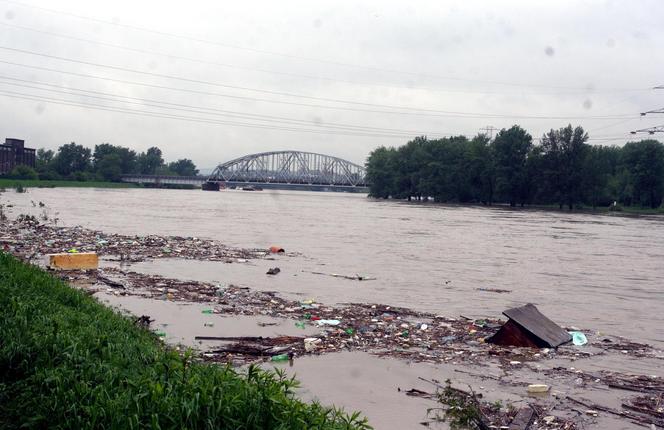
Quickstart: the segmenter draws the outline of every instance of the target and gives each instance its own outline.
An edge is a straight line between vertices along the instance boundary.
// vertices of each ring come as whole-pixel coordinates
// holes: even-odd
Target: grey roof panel
[[[535,305],[529,303],[523,306],[509,309],[503,312],[504,315],[511,319],[524,329],[551,346],[555,347],[568,342],[572,339],[570,334],[540,312]]]

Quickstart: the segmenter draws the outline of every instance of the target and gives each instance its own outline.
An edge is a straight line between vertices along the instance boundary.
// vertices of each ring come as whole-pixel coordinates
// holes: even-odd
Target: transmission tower
[[[485,135],[488,135],[489,139],[492,139],[493,135],[493,131],[498,129],[490,125],[483,128],[479,129],[480,132],[484,132]]]

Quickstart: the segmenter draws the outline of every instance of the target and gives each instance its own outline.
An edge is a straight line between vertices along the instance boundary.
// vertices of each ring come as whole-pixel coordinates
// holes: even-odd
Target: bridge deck
[[[327,184],[305,183],[268,182],[252,181],[211,181],[227,188],[234,187],[241,188],[247,186],[260,187],[266,189],[300,190],[313,191],[326,191],[347,192],[368,193],[368,188],[364,186],[356,186]],[[153,175],[123,175],[120,179],[124,182],[142,184],[169,185],[188,185],[201,186],[209,181],[207,176],[175,176]]]

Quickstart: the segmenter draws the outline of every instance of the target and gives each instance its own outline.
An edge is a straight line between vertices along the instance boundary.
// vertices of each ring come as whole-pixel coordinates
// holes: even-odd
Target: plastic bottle
[[[280,354],[271,357],[271,361],[276,362],[288,361],[289,359],[289,358],[288,354]]]

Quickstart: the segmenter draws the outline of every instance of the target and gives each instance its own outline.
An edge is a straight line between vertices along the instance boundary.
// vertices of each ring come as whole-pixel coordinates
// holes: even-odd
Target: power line
[[[436,92],[471,94],[511,94],[513,91],[487,91],[464,89],[456,89],[428,87],[409,85],[401,85],[373,82],[363,82],[344,79],[326,77],[256,68],[212,61],[149,50],[142,49],[95,40],[78,37],[32,28],[30,27],[0,22],[0,25],[10,28],[18,29],[35,33],[77,41],[132,52],[148,55],[152,55],[214,66],[219,67],[250,71],[269,74],[314,80],[345,83],[345,84],[414,90],[422,90]],[[530,92],[530,94],[551,95],[584,93],[588,91],[563,93],[558,90],[554,92]],[[642,89],[637,91],[644,91],[647,89]]]
[[[594,133],[594,132],[602,130],[624,124],[625,123],[634,121],[640,118],[637,118],[639,117],[635,118],[634,118],[623,120],[597,128],[593,128],[593,129],[588,131],[588,133]]]
[[[303,125],[313,125],[320,127],[351,129],[366,131],[380,131],[402,133],[410,136],[415,135],[448,135],[444,133],[418,130],[408,130],[379,127],[362,126],[350,124],[309,121],[285,117],[256,114],[183,104],[167,102],[157,100],[125,96],[103,92],[72,88],[46,83],[34,82],[22,79],[0,76],[0,80],[10,80],[70,90],[71,91],[61,91],[37,86],[6,82],[0,82],[3,84],[63,94],[87,97],[101,100],[136,104],[160,108],[212,115],[217,115],[272,122],[288,122]],[[90,95],[85,93],[95,94],[113,97],[113,98]]]
[[[11,98],[27,100],[59,105],[78,107],[87,109],[114,112],[149,117],[180,120],[190,122],[211,124],[218,125],[227,125],[259,129],[263,129],[310,133],[318,134],[348,136],[390,138],[396,138],[403,139],[405,136],[397,134],[348,132],[337,130],[317,130],[279,126],[262,124],[237,122],[231,121],[213,120],[206,118],[194,117],[157,112],[122,108],[111,107],[97,104],[77,102],[73,102],[69,100],[52,98],[3,90],[0,90],[0,95]],[[618,136],[614,137],[602,136],[603,137],[589,138],[589,140],[624,140],[624,137]]]
[[[400,134],[378,133],[347,132],[339,130],[317,130],[289,127],[285,127],[263,124],[235,122],[231,121],[213,120],[213,119],[170,114],[166,113],[113,107],[89,103],[73,102],[69,100],[52,98],[3,90],[0,90],[0,95],[13,98],[82,108],[150,117],[181,120],[191,122],[221,125],[228,125],[260,129],[264,129],[288,131],[332,135],[367,137],[392,138],[402,139],[407,136]]]
[[[584,119],[601,120],[613,120],[633,117],[633,115],[581,116],[546,116],[498,114],[463,112],[428,109],[418,110],[411,112],[381,110],[314,104],[260,98],[181,88],[133,81],[118,79],[95,75],[68,71],[64,70],[0,60],[0,63],[21,67],[88,78],[159,89],[195,94],[269,103],[281,104],[322,109],[400,115],[432,117],[482,118],[515,119],[578,120]],[[389,105],[372,104],[376,106],[391,109]]]
[[[73,17],[79,19],[158,35],[171,37],[189,41],[227,48],[305,61],[321,63],[373,71],[383,72],[453,81],[527,88],[545,88],[557,90],[574,90],[582,92],[588,92],[589,88],[578,87],[543,85],[536,85],[488,80],[481,80],[428,74],[360,65],[324,59],[307,57],[290,54],[235,45],[184,35],[171,33],[139,26],[101,19],[38,6],[14,0],[0,0],[4,2],[14,4],[19,6],[43,11],[49,13]],[[621,92],[642,91],[646,88],[632,88],[630,89],[616,89],[612,92]]]
[[[144,71],[124,67],[98,63],[64,57],[4,46],[0,46],[0,49],[30,55],[53,59],[73,63],[80,64],[120,71],[186,82],[238,90],[268,94],[289,97],[330,102],[373,107],[384,107],[393,109],[410,110],[421,112],[433,112],[435,113],[442,112],[434,109],[416,108],[404,106],[392,105],[386,105],[331,98],[311,96],[300,94],[231,85],[221,83],[178,76]]]

